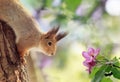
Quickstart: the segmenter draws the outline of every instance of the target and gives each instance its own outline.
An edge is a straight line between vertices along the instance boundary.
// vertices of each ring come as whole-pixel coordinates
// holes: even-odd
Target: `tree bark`
[[[27,62],[26,60],[27,64],[27,70],[29,77],[29,82],[39,82],[37,80],[37,76],[36,75],[33,61],[29,52],[29,56],[26,57]]]
[[[27,69],[26,65],[22,65],[20,60],[19,53],[17,51],[15,40],[16,39],[15,34],[8,24],[7,24],[4,22],[0,20],[0,82],[29,82],[27,71]]]

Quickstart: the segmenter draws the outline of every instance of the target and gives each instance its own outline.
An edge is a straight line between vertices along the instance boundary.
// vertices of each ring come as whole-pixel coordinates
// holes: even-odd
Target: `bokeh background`
[[[27,9],[35,18],[38,22],[42,31],[46,32],[54,26],[56,25],[60,25],[60,31],[66,31],[70,33],[56,45],[58,46],[57,51],[57,52],[55,56],[49,57],[43,55],[39,53],[37,53],[37,55],[32,56],[34,61],[36,71],[38,80],[38,82],[90,82],[91,80],[87,71],[86,72],[86,67],[83,66],[83,63],[84,59],[81,54],[83,50],[84,52],[89,47],[100,48],[101,50],[101,54],[105,55],[109,58],[111,58],[116,57],[114,56],[120,57],[120,0],[20,0],[22,3]],[[114,81],[112,82],[120,82],[119,80],[113,78],[113,77],[109,77]]]

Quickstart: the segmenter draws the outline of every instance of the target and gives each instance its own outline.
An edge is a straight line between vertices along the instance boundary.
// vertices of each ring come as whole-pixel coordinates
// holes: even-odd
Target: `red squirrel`
[[[14,30],[16,37],[16,43],[18,51],[20,55],[20,58],[23,59],[24,55],[32,48],[37,48],[43,53],[49,55],[47,56],[51,56],[55,54],[56,50],[56,43],[61,39],[66,36],[67,33],[66,32],[62,32],[57,34],[57,33],[59,29],[59,27],[51,29],[51,30],[46,33],[41,32],[41,28],[40,30],[38,23],[36,21],[27,11],[22,5],[19,1],[20,0],[0,0],[0,20],[6,21],[5,22],[9,25],[10,25],[13,30]]]

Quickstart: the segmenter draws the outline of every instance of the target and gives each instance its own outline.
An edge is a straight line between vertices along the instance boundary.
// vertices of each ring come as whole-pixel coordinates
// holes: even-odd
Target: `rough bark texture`
[[[27,70],[29,77],[29,82],[38,82],[37,79],[34,66],[33,61],[29,52],[29,56],[26,57],[27,66]]]
[[[10,26],[5,23],[6,22],[0,21],[0,82],[29,82],[27,71],[27,67],[26,66],[21,64],[19,54],[17,51],[16,45],[15,42],[15,35],[13,31],[10,27]]]

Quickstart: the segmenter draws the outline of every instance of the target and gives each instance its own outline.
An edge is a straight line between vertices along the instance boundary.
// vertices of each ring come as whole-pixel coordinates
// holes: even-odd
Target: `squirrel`
[[[28,12],[22,5],[19,1],[20,0],[0,0],[0,20],[2,20],[6,22],[13,30],[15,33],[16,37],[16,41],[17,49],[20,55],[20,58],[23,59],[25,55],[28,51],[31,51],[29,50],[33,48],[37,48],[44,54],[50,56],[54,55],[56,51],[56,43],[68,34],[65,32],[63,32],[57,33],[59,29],[59,26],[53,28],[49,31],[45,33],[42,32],[39,27],[38,23],[36,21]]]

